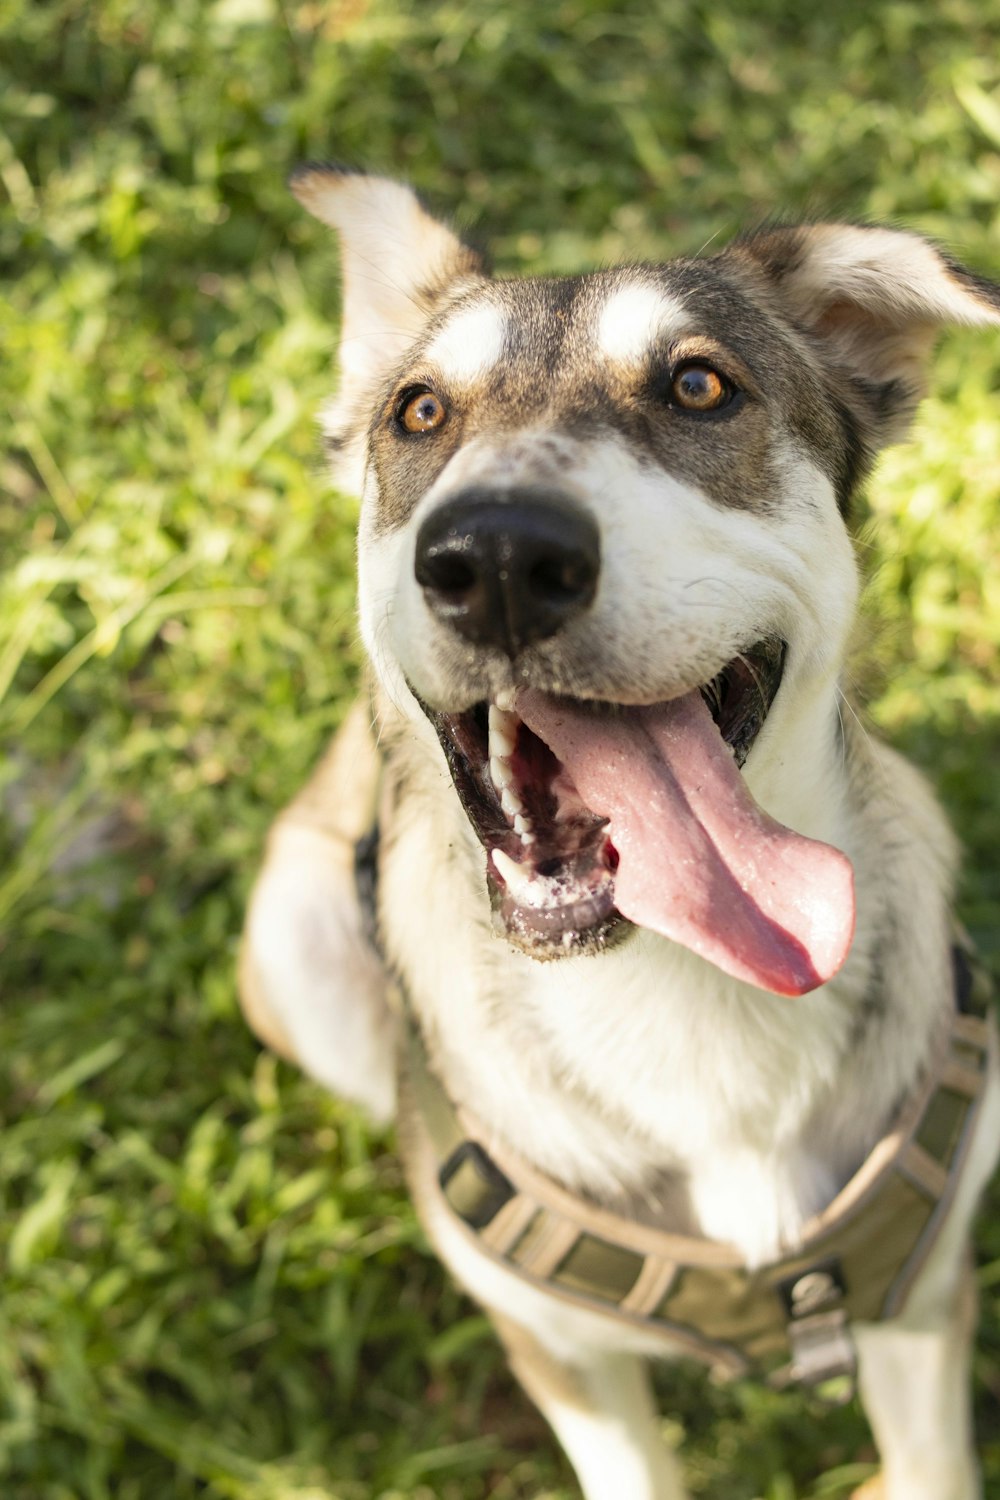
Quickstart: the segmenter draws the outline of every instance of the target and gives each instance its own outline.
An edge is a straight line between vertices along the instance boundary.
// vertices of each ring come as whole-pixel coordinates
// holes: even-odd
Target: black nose
[[[469,488],[442,505],[425,519],[416,538],[415,576],[433,613],[474,644],[497,647],[513,658],[532,643],[550,638],[591,604],[596,591],[600,562],[600,543],[596,523],[580,506],[558,492],[529,488],[502,490]]]

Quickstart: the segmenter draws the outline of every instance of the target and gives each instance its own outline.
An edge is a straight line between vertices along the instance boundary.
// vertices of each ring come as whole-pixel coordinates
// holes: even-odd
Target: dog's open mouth
[[[650,928],[696,951],[728,973],[779,994],[802,994],[833,977],[849,951],[855,921],[851,864],[840,851],[789,831],[758,809],[739,773],[780,687],[785,653],[783,643],[765,640],[735,658],[713,681],[676,699],[642,708],[585,702],[524,689],[454,715],[427,710],[440,736],[462,804],[486,852],[493,910],[512,942],[540,959],[602,947],[627,922]]]

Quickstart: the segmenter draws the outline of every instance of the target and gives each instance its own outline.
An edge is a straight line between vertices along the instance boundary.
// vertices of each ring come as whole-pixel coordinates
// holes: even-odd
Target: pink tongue
[[[628,710],[605,718],[567,702],[530,691],[518,694],[517,713],[564,764],[587,807],[610,820],[609,836],[621,859],[615,877],[615,905],[624,916],[694,950],[729,974],[782,995],[802,995],[833,977],[846,958],[854,932],[853,868],[846,856],[829,845],[802,837],[773,820],[757,806],[698,691],[653,708]]]

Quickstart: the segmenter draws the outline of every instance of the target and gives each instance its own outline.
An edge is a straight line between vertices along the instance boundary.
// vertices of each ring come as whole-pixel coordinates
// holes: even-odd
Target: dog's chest
[[[544,1007],[553,1061],[563,1086],[589,1103],[606,1132],[608,1157],[616,1177],[631,1191],[647,1195],[654,1218],[671,1217],[671,1205],[659,1187],[670,1171],[684,1186],[694,1230],[737,1245],[751,1262],[767,1258],[796,1239],[802,1224],[832,1198],[839,1184],[839,1153],[821,1127],[827,1084],[843,1046],[839,1010],[814,1003],[811,1013],[778,1017],[713,983],[700,983],[699,964],[680,959],[681,981],[656,983],[656,953],[640,952],[631,966],[623,953],[621,969],[635,973],[632,984],[568,995],[564,1004]]]
[[[444,878],[424,909],[420,933],[409,931],[407,975],[429,1034],[442,1080],[454,1098],[469,1107],[488,1132],[566,1186],[610,1204],[626,1204],[651,1222],[732,1242],[752,1264],[765,1260],[796,1239],[802,1224],[828,1202],[853,1165],[851,1143],[833,1142],[824,1126],[824,1104],[844,1050],[844,1008],[827,994],[790,1008],[768,997],[748,1001],[744,986],[720,984],[715,970],[645,934],[600,957],[539,966],[485,935],[481,918],[448,905]]]

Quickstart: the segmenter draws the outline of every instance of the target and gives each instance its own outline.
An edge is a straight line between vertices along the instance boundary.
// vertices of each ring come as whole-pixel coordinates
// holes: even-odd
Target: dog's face
[[[485,849],[492,904],[511,941],[542,958],[602,945],[629,920],[655,929],[763,988],[799,994],[832,976],[845,958],[854,924],[850,865],[841,853],[775,824],[752,800],[746,783],[772,784],[785,755],[835,735],[836,683],[855,606],[856,574],[844,516],[852,490],[880,445],[901,430],[919,395],[920,367],[936,322],[997,319],[996,294],[912,236],[836,225],[765,232],[710,258],[551,280],[494,281],[470,252],[397,185],[317,167],[296,178],[297,195],[342,234],[346,283],[341,388],[327,427],[342,470],[361,492],[360,607],[365,644],[393,699],[427,715],[438,733],[464,810]]]

